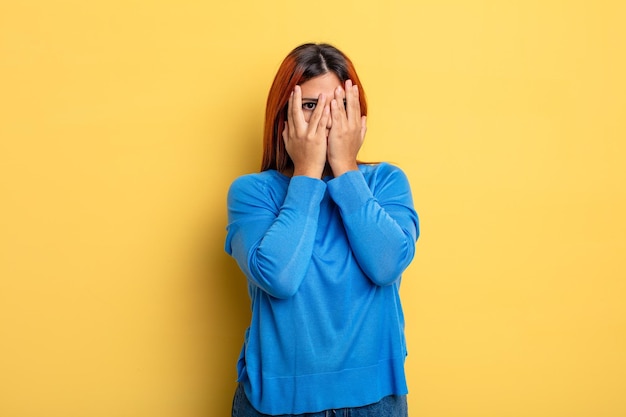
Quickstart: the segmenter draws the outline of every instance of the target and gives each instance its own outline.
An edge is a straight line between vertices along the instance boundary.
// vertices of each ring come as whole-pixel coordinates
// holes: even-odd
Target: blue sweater
[[[407,394],[404,366],[406,351],[403,314],[399,296],[400,276],[413,258],[419,229],[408,180],[399,168],[383,163],[376,165],[359,165],[359,171],[350,171],[336,178],[317,179],[299,176],[290,178],[273,170],[243,176],[233,181],[228,196],[228,223],[225,250],[235,258],[247,278],[252,310],[252,316],[238,364],[238,376],[252,405],[263,414],[297,414],[372,404],[391,394]]]

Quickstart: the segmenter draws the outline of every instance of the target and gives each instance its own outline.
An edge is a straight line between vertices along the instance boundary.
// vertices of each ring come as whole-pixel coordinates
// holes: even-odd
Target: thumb
[[[288,139],[289,132],[288,128],[288,124],[286,122],[284,125],[284,128],[282,132],[282,136],[284,141],[287,141]]]

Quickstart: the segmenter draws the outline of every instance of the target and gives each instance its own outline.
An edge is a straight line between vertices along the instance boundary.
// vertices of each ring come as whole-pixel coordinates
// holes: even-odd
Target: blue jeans
[[[293,415],[282,415],[279,417],[408,417],[408,410],[406,396],[392,396],[385,397],[380,401],[376,403],[361,407],[330,410],[312,413]],[[255,410],[246,397],[243,387],[240,383],[235,393],[232,410],[232,417],[271,417]]]

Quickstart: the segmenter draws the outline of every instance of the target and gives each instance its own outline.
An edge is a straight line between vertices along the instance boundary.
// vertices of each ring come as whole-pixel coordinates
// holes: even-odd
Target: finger
[[[366,120],[366,116],[361,116],[361,127],[360,134],[361,142],[363,141],[367,130]]]
[[[292,115],[293,101],[294,94],[292,90],[288,101],[287,120],[287,124],[286,122],[285,127],[289,127],[292,131],[294,130],[293,119]]]
[[[347,110],[347,115],[350,120],[360,120],[361,116],[359,94],[359,89],[357,85],[352,84],[351,80],[346,80]]]
[[[345,112],[342,106],[339,105],[337,99],[333,99],[331,102],[330,108],[332,121],[332,125],[331,130],[340,131],[346,119]]]
[[[326,96],[323,94],[319,94],[317,105],[309,121],[309,131],[313,133],[317,132],[322,124],[321,121],[326,107]],[[322,127],[325,128],[325,125]]]
[[[293,124],[295,132],[303,132],[306,128],[306,123],[302,109],[302,96],[301,87],[297,84],[294,89],[293,96],[293,101],[291,111],[291,115],[293,120]]]
[[[338,106],[337,110],[341,113],[346,114],[344,105],[343,105],[346,99],[346,94],[344,89],[340,86],[338,86],[335,91],[334,96]]]
[[[331,117],[331,110],[329,105],[325,105],[323,109],[323,113],[318,125],[318,131],[321,131],[320,130],[325,132],[328,124],[328,121]]]

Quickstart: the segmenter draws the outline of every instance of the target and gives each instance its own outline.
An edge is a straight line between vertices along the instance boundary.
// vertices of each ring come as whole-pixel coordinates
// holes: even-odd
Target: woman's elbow
[[[294,297],[298,291],[299,287],[300,286],[293,283],[285,282],[274,282],[263,287],[264,291],[269,295],[277,299],[288,299]]]
[[[259,267],[251,269],[253,279],[261,289],[271,296],[278,299],[287,299],[293,297],[298,291],[303,280],[302,275],[294,271],[288,271],[283,269],[273,268],[266,268]]]
[[[399,253],[400,256],[393,256],[390,254],[387,256],[382,256],[378,261],[370,262],[369,265],[365,265],[364,271],[369,278],[375,285],[382,286],[391,285],[400,279],[403,273],[413,259],[414,255],[414,245],[407,245],[409,246]]]
[[[371,282],[377,286],[382,287],[384,287],[392,284],[399,280],[401,277],[401,275],[395,275],[391,276],[369,276]]]

